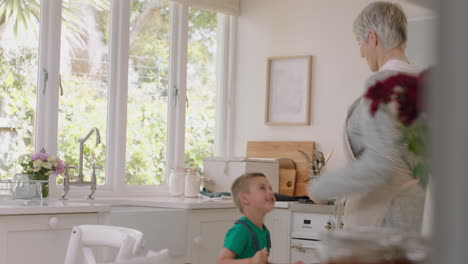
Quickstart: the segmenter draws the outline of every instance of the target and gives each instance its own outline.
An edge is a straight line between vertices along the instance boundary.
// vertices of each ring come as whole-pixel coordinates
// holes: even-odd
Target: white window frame
[[[106,167],[106,184],[98,186],[95,196],[168,195],[167,185],[134,186],[125,184],[126,123],[127,119],[128,75],[130,0],[112,0],[111,5],[111,15],[109,77],[109,98],[108,96]],[[44,146],[49,153],[57,153],[59,89],[60,53],[55,51],[60,50],[62,0],[43,0],[41,4],[41,11],[39,61],[35,141],[35,147],[36,151]],[[185,112],[187,68],[188,22],[188,5],[171,2],[170,35],[170,56],[167,143],[167,173],[173,167],[184,166],[185,145]],[[233,73],[236,17],[218,14],[218,36],[217,73],[218,79],[217,104],[216,108],[217,114],[215,138],[215,155],[228,156],[232,148],[232,109],[234,104],[233,79]],[[89,192],[89,186],[79,187],[72,185],[68,197],[82,197]],[[54,177],[50,177],[50,192],[52,197],[57,197],[62,191],[62,186],[56,186]],[[42,93],[44,80],[43,69],[47,70],[48,76],[44,94]]]
[[[41,0],[39,40],[38,74],[36,110],[35,129],[35,150],[38,151],[43,147],[50,153],[57,153],[58,108],[60,58],[60,54],[55,51],[60,50],[61,26],[61,0]],[[49,182],[49,193],[56,193],[55,176],[51,176]],[[45,79],[44,72],[48,73]]]

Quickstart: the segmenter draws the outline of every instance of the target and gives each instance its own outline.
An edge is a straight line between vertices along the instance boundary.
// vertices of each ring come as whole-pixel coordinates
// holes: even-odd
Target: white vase
[[[431,237],[432,232],[433,214],[433,194],[431,180],[429,180],[427,187],[425,201],[423,215],[421,231],[421,234],[425,237]]]

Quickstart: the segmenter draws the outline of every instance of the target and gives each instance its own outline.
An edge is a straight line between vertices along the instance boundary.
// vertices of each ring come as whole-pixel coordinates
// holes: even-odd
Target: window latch
[[[60,73],[59,75],[59,84],[60,92],[60,96],[63,96],[64,92],[63,93],[62,81],[62,77]]]
[[[175,108],[177,104],[177,102],[178,90],[174,84],[173,89],[174,105]]]
[[[43,88],[42,93],[45,94],[46,90],[47,83],[48,77],[48,73],[46,69],[43,69]]]

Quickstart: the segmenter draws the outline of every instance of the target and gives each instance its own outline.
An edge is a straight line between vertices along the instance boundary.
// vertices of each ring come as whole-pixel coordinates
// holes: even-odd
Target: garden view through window
[[[62,35],[60,59],[60,70],[63,93],[59,98],[58,143],[59,156],[64,160],[65,164],[78,168],[79,162],[79,146],[78,139],[86,136],[95,126],[100,133],[100,144],[96,145],[96,132],[94,132],[84,144],[83,159],[83,175],[85,181],[91,181],[91,169],[94,164],[102,168],[96,171],[98,184],[103,184],[105,180],[104,176],[106,133],[106,127],[108,88],[109,31],[110,27],[110,0],[74,0],[65,2],[62,11]],[[77,169],[69,171],[70,179],[75,181],[78,174]],[[57,177],[57,183],[63,183],[63,177]],[[75,27],[70,27],[68,23],[74,23]]]
[[[125,183],[133,185],[151,185],[164,183],[164,177],[166,170],[167,113],[169,66],[170,10],[168,0],[141,0],[132,2],[130,20],[129,55],[127,123],[126,150],[126,170]]]
[[[57,153],[66,165],[79,165],[79,138],[84,138],[94,127],[100,131],[100,144],[96,144],[96,132],[84,143],[84,156],[83,173],[85,181],[90,181],[92,164],[102,168],[97,171],[98,184],[103,186],[112,175],[105,175],[109,96],[109,68],[112,24],[111,9],[115,2],[111,0],[62,0],[62,15],[60,57],[61,94],[59,98]],[[157,185],[165,183],[168,115],[170,34],[171,2],[167,0],[131,0],[130,5],[128,77],[127,90],[127,117],[125,163],[125,183],[129,185]],[[34,124],[37,93],[38,59],[40,0],[32,0],[29,5],[19,5],[18,9],[23,15],[0,8],[0,17],[5,17],[0,22],[0,86],[2,90],[0,97],[0,178],[10,178],[19,171],[18,155],[34,152]],[[203,157],[213,156],[215,132],[216,100],[216,73],[218,26],[217,13],[189,7],[187,65],[187,90],[185,136],[185,166],[202,168]],[[76,179],[77,171],[71,170],[72,180]],[[63,177],[57,177],[57,184],[63,184]],[[14,1],[3,1],[8,4]]]
[[[189,14],[188,41],[187,85],[187,107],[185,129],[185,161],[187,167],[193,167],[202,168],[203,164],[203,158],[213,156],[214,152],[215,130],[216,100],[217,90],[216,81],[217,29],[217,14],[214,12],[207,11],[194,8],[190,8]]]
[[[18,160],[20,155],[32,152],[34,144],[34,123],[36,103],[36,94],[38,63],[39,29],[39,4],[34,2],[23,8],[16,9],[13,1],[3,1],[0,11],[0,126],[0,179],[12,178],[15,173],[19,173],[21,169]]]

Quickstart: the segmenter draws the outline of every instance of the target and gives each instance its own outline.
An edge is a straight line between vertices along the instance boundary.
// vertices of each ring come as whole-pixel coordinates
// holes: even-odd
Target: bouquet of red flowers
[[[425,161],[427,138],[427,116],[425,112],[422,95],[426,80],[428,75],[427,69],[418,76],[414,76],[402,73],[391,76],[383,81],[379,81],[369,88],[365,96],[367,99],[371,100],[370,110],[372,117],[381,108],[388,110],[388,105],[396,105],[396,117],[399,121],[400,127],[403,133],[403,137],[399,140],[398,144],[407,144],[408,150],[418,158],[418,161],[412,169],[412,174],[415,179],[418,179],[420,184],[425,187],[427,185],[428,175],[427,165]]]

